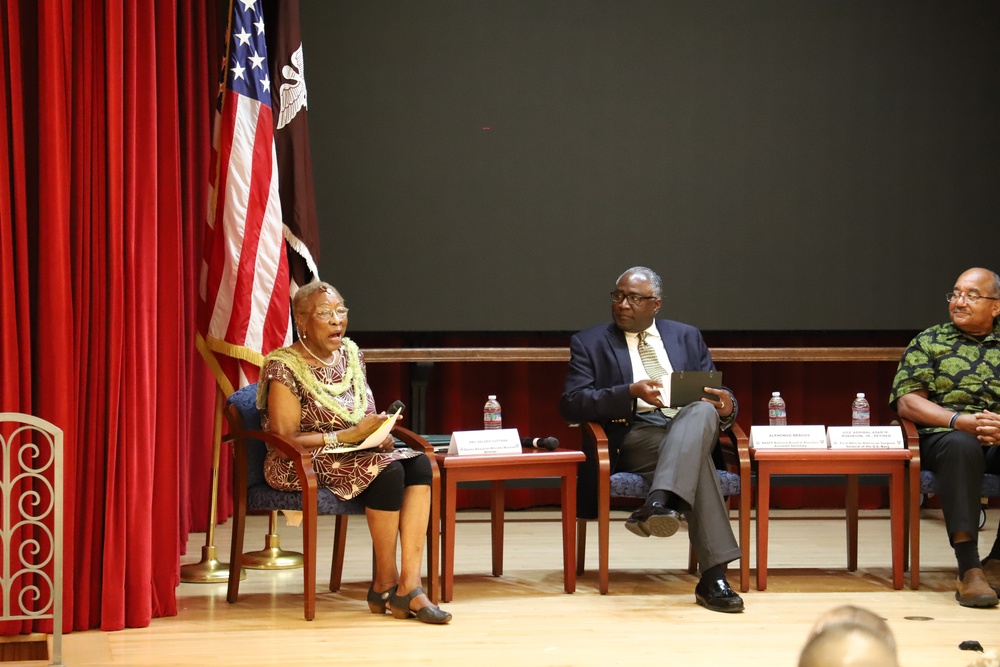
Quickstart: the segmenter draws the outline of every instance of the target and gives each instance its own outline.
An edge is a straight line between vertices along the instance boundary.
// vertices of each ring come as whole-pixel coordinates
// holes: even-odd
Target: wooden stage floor
[[[75,667],[121,667],[181,665],[245,666],[250,665],[326,666],[407,664],[466,665],[597,665],[656,664],[680,666],[794,666],[804,639],[815,618],[832,607],[848,603],[864,606],[886,618],[896,637],[904,667],[965,667],[980,655],[957,649],[962,640],[978,640],[986,649],[1000,651],[1000,610],[963,609],[954,600],[955,567],[939,511],[924,511],[922,522],[922,589],[892,591],[887,510],[861,512],[858,572],[846,573],[846,534],[841,512],[822,510],[779,510],[772,513],[768,591],[753,591],[743,595],[748,609],[740,615],[714,614],[694,604],[695,576],[686,574],[687,544],[685,529],[670,539],[638,538],[623,529],[624,512],[613,512],[609,595],[601,597],[596,590],[596,523],[588,531],[588,567],[572,595],[563,593],[558,515],[553,509],[507,512],[504,576],[491,577],[488,512],[460,512],[457,532],[454,601],[443,606],[455,615],[450,626],[432,626],[370,614],[364,601],[370,574],[370,540],[362,518],[351,518],[343,589],[337,593],[327,591],[333,519],[321,517],[317,612],[313,623],[302,620],[302,571],[248,571],[237,605],[225,602],[225,584],[181,584],[178,589],[178,617],[154,619],[149,628],[110,632],[77,632],[64,636],[64,664]],[[246,542],[248,550],[264,547],[266,517],[251,517]],[[984,554],[991,546],[1000,512],[992,508],[980,543]],[[293,550],[300,544],[299,529],[280,526],[282,547]],[[216,530],[219,559],[228,560],[229,524]],[[205,534],[194,534],[184,563],[200,558]]]

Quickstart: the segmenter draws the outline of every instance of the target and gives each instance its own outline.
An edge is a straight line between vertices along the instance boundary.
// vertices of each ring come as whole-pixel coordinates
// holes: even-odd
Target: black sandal
[[[374,614],[384,614],[387,610],[387,603],[395,594],[397,586],[393,586],[385,591],[380,593],[376,592],[372,584],[369,589],[367,596],[367,600],[370,611]]]
[[[432,624],[447,624],[452,618],[452,614],[441,609],[434,605],[426,606],[415,611],[410,608],[410,603],[413,598],[425,594],[421,587],[417,587],[408,594],[404,596],[393,594],[389,603],[393,617],[399,619],[407,619],[414,616],[421,622]]]

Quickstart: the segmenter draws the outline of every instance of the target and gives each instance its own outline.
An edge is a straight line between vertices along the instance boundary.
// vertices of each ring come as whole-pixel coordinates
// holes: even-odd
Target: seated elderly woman
[[[429,517],[431,469],[425,454],[408,449],[395,449],[391,434],[378,447],[332,454],[322,451],[361,443],[383,423],[387,415],[377,414],[372,393],[367,383],[363,355],[352,341],[344,336],[348,320],[343,298],[330,284],[319,282],[304,286],[294,295],[292,309],[300,340],[288,347],[276,350],[265,358],[259,381],[257,401],[264,429],[280,434],[313,451],[312,463],[319,482],[341,499],[358,498],[364,504],[375,553],[375,576],[366,598],[372,613],[384,614],[388,608],[396,619],[414,617],[426,623],[443,624],[451,620],[451,614],[432,604],[422,588],[420,570]],[[264,467],[267,483],[280,490],[297,490],[301,488],[291,462],[275,451],[268,451]],[[401,548],[400,564],[397,569],[397,534]]]

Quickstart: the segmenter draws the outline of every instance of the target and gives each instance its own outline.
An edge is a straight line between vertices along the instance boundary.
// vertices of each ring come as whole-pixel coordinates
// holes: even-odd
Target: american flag
[[[264,354],[291,341],[289,302],[289,277],[279,198],[270,82],[265,41],[265,26],[259,0],[241,0],[232,3],[225,67],[213,137],[213,156],[217,166],[210,188],[203,263],[199,288],[201,300],[198,345],[225,393],[257,380]]]

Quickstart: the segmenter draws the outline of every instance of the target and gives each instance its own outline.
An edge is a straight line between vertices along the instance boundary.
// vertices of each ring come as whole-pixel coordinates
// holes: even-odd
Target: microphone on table
[[[541,449],[552,451],[558,448],[559,444],[558,440],[554,437],[547,437],[543,438],[521,438],[521,446],[525,447]]]

